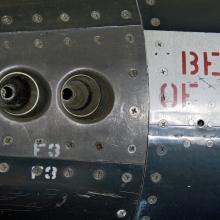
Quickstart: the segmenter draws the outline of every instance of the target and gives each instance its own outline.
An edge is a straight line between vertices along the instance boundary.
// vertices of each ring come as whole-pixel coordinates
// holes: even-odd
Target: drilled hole
[[[102,143],[96,143],[96,148],[99,152],[100,151],[104,148],[103,147]]]
[[[203,127],[205,124],[204,120],[198,120],[197,124],[199,127]]]
[[[72,90],[68,88],[65,88],[63,91],[63,98],[64,100],[68,100],[72,98],[73,94]]]

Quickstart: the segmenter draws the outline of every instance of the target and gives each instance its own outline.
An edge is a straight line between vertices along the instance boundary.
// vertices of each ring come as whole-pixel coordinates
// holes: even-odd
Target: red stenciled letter
[[[167,87],[168,86],[167,83],[164,83],[161,87],[161,92],[160,97],[162,106],[166,108],[167,106],[166,101],[165,90]],[[172,107],[175,107],[177,104],[177,87],[176,85],[172,83],[171,86],[173,90],[173,96]]]
[[[218,52],[213,52],[212,55],[214,57],[220,56],[220,53]],[[220,72],[212,72],[212,75],[215,76],[220,76]]]
[[[209,66],[213,65],[212,64],[208,59],[207,51],[206,53],[205,51],[203,54],[204,58],[204,74],[207,75],[209,74]]]
[[[194,68],[195,69],[191,71],[191,74],[194,75],[198,73],[199,69],[198,63],[198,59],[199,59],[197,54],[195,52],[191,51],[190,54],[190,55],[194,57],[194,58],[190,63]]]
[[[186,105],[187,100],[190,96],[191,95],[187,93],[186,90],[186,85],[184,82],[182,85],[182,107],[185,107]],[[192,83],[188,86],[191,88],[198,88],[198,83]]]
[[[186,51],[182,51],[182,71],[183,75],[186,75],[187,70],[186,69]]]

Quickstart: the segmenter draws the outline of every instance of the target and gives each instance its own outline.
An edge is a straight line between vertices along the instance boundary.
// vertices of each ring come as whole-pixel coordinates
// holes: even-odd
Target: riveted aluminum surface
[[[115,0],[111,1],[95,0],[86,0],[80,1],[64,0],[11,0],[10,2],[7,0],[1,0],[0,4],[1,14],[1,20],[0,30],[1,32],[18,31],[45,30],[52,30],[68,28],[98,27],[109,26],[118,26],[137,25],[141,24],[139,15],[137,5],[135,0]],[[126,20],[122,15],[125,10],[130,16]]]
[[[220,126],[220,101],[219,97],[220,89],[220,64],[219,47],[220,39],[218,34],[198,33],[171,32],[153,31],[146,31],[146,45],[150,91],[150,104],[151,108],[150,115],[150,124],[159,124],[161,120],[166,120],[168,125],[175,125],[196,126],[199,120],[204,120],[204,126],[215,127]]]
[[[12,43],[13,48],[6,50],[0,47],[1,55],[1,65],[0,63],[1,74],[11,69],[26,69],[26,72],[33,70],[42,76],[49,84],[51,90],[52,96],[48,110],[40,117],[32,121],[23,123],[10,120],[2,115],[0,116],[1,124],[0,131],[2,136],[13,136],[14,142],[12,147],[0,149],[0,154],[6,156],[29,157],[37,156],[41,158],[48,158],[48,146],[51,144],[60,144],[60,151],[58,159],[66,159],[82,161],[97,161],[119,163],[131,163],[144,165],[146,149],[147,99],[143,94],[147,94],[147,78],[145,72],[145,55],[142,30],[140,26],[133,26],[133,27],[90,29],[49,32],[6,34],[0,34],[0,41],[2,42],[6,39]],[[59,93],[59,87],[66,76],[77,69],[91,69],[107,79],[113,89],[115,98],[113,109],[107,117],[99,122],[85,125],[75,122],[65,115],[59,107],[57,94]],[[71,48],[66,47],[63,43],[64,36],[70,36],[75,43]],[[44,47],[40,49],[33,47],[33,40],[39,37],[44,43]],[[39,139],[44,140],[45,147],[41,147],[39,152],[35,152],[34,144]],[[126,33],[132,33],[135,37],[135,42],[131,44],[125,40]],[[134,118],[130,113],[130,108],[136,105],[139,109],[139,113]],[[97,45],[93,40],[96,35],[102,36],[103,40],[101,45]],[[137,146],[136,154],[129,154],[127,148],[131,145]],[[138,71],[137,77],[129,77],[129,71],[134,68]],[[65,144],[73,140],[75,147],[70,150],[65,148]],[[103,144],[103,149],[101,152],[97,151],[96,146],[97,141]]]
[[[143,187],[142,197],[140,201],[136,219],[140,219],[146,215],[151,219],[163,220],[174,219],[182,220],[209,219],[219,220],[219,200],[220,192],[218,184],[220,180],[219,175],[219,148],[220,144],[219,125],[220,120],[218,115],[220,106],[219,97],[219,76],[216,75],[220,68],[217,53],[219,50],[218,42],[220,39],[220,34],[190,33],[174,32],[146,31],[145,36],[150,89],[150,117],[148,143],[148,156],[145,180]],[[158,172],[161,178],[159,182],[153,180],[151,176]],[[207,62],[203,62],[207,55],[208,61],[208,74],[205,74]],[[153,203],[147,198],[153,198],[157,198],[157,203]],[[216,105],[209,105],[210,101]],[[196,67],[198,63],[198,73]],[[186,60],[186,64],[182,65]]]

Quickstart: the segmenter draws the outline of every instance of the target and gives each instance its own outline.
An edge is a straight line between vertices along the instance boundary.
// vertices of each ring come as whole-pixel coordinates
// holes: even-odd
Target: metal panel
[[[73,30],[66,31],[46,32],[10,34],[0,34],[0,40],[3,44],[5,40],[10,42],[11,46],[8,50],[1,46],[0,50],[2,55],[0,67],[2,75],[10,69],[24,69],[28,71],[34,71],[43,77],[49,84],[52,96],[48,110],[40,117],[34,120],[26,122],[13,121],[2,115],[0,116],[1,124],[0,132],[3,140],[5,136],[12,136],[14,140],[13,146],[5,147],[0,149],[1,155],[7,156],[26,157],[31,157],[35,156],[34,147],[35,142],[40,139],[46,145],[38,152],[37,156],[41,158],[48,158],[48,146],[51,144],[58,144],[62,147],[58,159],[68,159],[82,161],[97,161],[119,163],[132,163],[144,165],[145,161],[146,145],[147,104],[146,99],[142,94],[147,94],[147,79],[145,75],[145,57],[143,32],[140,26],[131,27]],[[59,88],[66,76],[79,69],[84,69],[93,70],[99,73],[109,81],[113,89],[115,97],[113,109],[107,117],[99,122],[85,125],[74,121],[64,114],[59,105],[59,97],[56,96],[59,92]],[[40,49],[35,47],[34,42],[36,38],[42,40],[44,46]],[[134,145],[138,148],[135,154],[128,154],[128,148],[130,145]],[[74,44],[70,46],[66,46],[64,42],[65,37],[69,37]],[[100,142],[103,146],[103,151],[98,151],[95,144]],[[73,143],[73,149],[66,148],[66,143]],[[137,114],[132,114],[131,110],[134,106],[137,110]],[[101,40],[97,43],[94,38],[99,35]],[[130,75],[133,70],[138,74],[134,76]],[[132,42],[126,40],[131,34]]]
[[[147,53],[148,69],[150,76],[150,90],[154,92],[150,92],[150,103],[151,107],[150,120],[150,124],[160,124],[164,120],[170,125],[197,125],[199,120],[204,120],[205,126],[213,127],[220,126],[220,118],[219,114],[220,110],[220,101],[218,95],[220,91],[220,82],[219,47],[220,39],[218,34],[196,33],[169,32],[146,31],[146,47]]]
[[[138,202],[143,176],[146,158],[147,143],[148,97],[141,94],[148,94],[148,80],[146,76],[146,65],[143,30],[141,25],[119,26],[133,23],[125,22],[119,23],[118,27],[87,28],[76,29],[60,27],[48,26],[49,31],[29,31],[0,33],[0,53],[1,51],[0,73],[1,79],[10,72],[21,71],[38,76],[45,84],[47,101],[43,112],[37,116],[22,120],[8,116],[2,109],[0,117],[1,124],[0,131],[0,175],[1,183],[0,192],[1,196],[0,208],[2,218],[9,218],[16,219],[21,215],[25,217],[48,219],[74,218],[79,219],[117,219],[122,217],[126,219],[133,219]],[[78,71],[93,72],[109,83],[114,93],[114,100],[112,110],[100,120],[83,123],[76,121],[63,111],[60,102],[61,87],[66,79]],[[102,25],[108,24],[103,21]],[[57,28],[60,30],[49,30]],[[44,29],[41,25],[40,30]],[[112,25],[116,23],[108,23]]]
[[[220,2],[217,0],[181,0],[138,0],[139,5],[143,21],[144,28],[148,30],[159,30],[186,31],[205,32],[220,32],[219,23],[219,14]]]
[[[136,219],[147,220],[160,220],[176,219],[181,220],[210,219],[219,220],[219,198],[220,193],[219,188],[219,142],[220,138],[219,131],[219,109],[220,105],[218,92],[219,82],[219,76],[213,73],[217,72],[219,68],[218,55],[218,42],[220,38],[218,34],[167,32],[145,31],[148,69],[150,85],[150,115],[148,146],[148,157],[145,181]],[[208,75],[204,75],[204,53],[207,53],[209,62]],[[190,73],[195,67],[196,62],[190,63],[196,57],[195,54],[198,54],[198,62],[199,72]],[[164,87],[171,89],[171,92],[161,94],[161,86],[165,83],[172,86]],[[182,51],[186,51],[186,75],[182,64]],[[184,90],[183,83],[188,87],[186,104],[181,94]],[[177,88],[177,103],[173,102],[176,96],[172,92],[176,90],[172,88]],[[191,83],[198,85],[189,89]],[[204,119],[204,124],[200,122]],[[210,105],[211,100],[214,104]]]
[[[135,25],[140,24],[140,18],[135,0],[121,0],[119,1],[115,0],[111,1],[93,0],[74,1],[70,0],[46,0],[48,1],[40,0],[11,0],[10,2],[6,0],[1,0],[0,5],[0,13],[1,21],[0,30],[1,32],[16,31],[45,30],[58,29],[73,28],[94,27]]]

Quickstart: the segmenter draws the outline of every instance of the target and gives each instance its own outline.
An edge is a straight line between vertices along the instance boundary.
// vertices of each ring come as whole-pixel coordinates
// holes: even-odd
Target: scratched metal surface
[[[220,210],[219,207],[220,199],[219,180],[220,146],[219,123],[219,109],[220,105],[219,98],[219,76],[213,76],[212,72],[219,72],[219,66],[218,57],[212,55],[213,52],[218,52],[218,42],[220,38],[219,34],[166,32],[145,31],[146,43],[147,59],[150,87],[150,115],[148,145],[148,154],[147,167],[144,186],[137,214],[136,219],[147,220],[166,220],[170,219],[179,220],[192,220],[219,219]],[[186,51],[186,55],[190,50],[199,55],[199,59],[198,66],[200,71],[192,76],[190,71],[194,69],[190,62],[194,58],[193,55],[187,56],[187,70],[184,76],[182,72],[182,51]],[[166,92],[161,94],[161,87],[164,83],[177,85],[178,91],[178,101],[172,108],[173,100],[173,96],[172,92]],[[204,62],[202,58],[204,52],[208,52],[208,59],[210,63],[208,75],[204,76]],[[186,101],[189,105],[184,105],[185,99],[182,99],[182,84],[186,84],[188,89],[189,96]],[[204,125],[200,127],[197,123],[197,119],[204,120]],[[190,83],[195,83],[199,87],[189,89]],[[210,100],[215,103],[211,109],[209,104]],[[165,68],[167,71],[160,71]],[[189,116],[191,121],[187,121]]]
[[[125,165],[100,163],[78,162],[67,160],[54,161],[43,159],[11,158],[1,157],[0,160],[10,164],[10,172],[0,175],[0,202],[1,218],[8,219],[17,219],[20,215],[24,218],[41,219],[104,219],[118,219],[116,214],[119,209],[123,209],[127,211],[126,219],[133,219],[139,196],[140,183],[142,179],[143,169],[141,166],[137,166],[130,164]],[[57,179],[46,179],[45,175],[53,176],[51,172],[44,171],[42,175],[38,176],[34,179],[30,178],[33,176],[31,169],[33,166],[52,167],[57,167]],[[98,169],[102,169],[105,173],[104,179],[97,181],[93,178],[93,172]],[[121,175],[126,172],[133,173],[133,181],[126,183],[122,183]],[[70,178],[66,178],[62,173],[68,166],[74,170],[74,175]]]
[[[40,117],[34,120],[23,122],[14,121],[10,120],[3,115],[0,116],[1,125],[0,130],[2,140],[6,136],[13,136],[14,140],[13,145],[0,148],[0,154],[5,156],[28,157],[38,156],[40,158],[48,158],[48,148],[50,144],[58,144],[60,148],[59,156],[52,149],[52,157],[57,157],[57,159],[67,159],[81,161],[95,161],[119,163],[131,163],[144,165],[145,161],[146,147],[147,104],[146,99],[142,94],[147,94],[147,78],[145,74],[145,59],[144,40],[142,29],[139,25],[130,27],[122,27],[95,29],[88,29],[63,31],[27,33],[5,33],[0,35],[0,41],[3,42],[6,38],[12,45],[10,49],[0,48],[1,54],[0,62],[1,75],[11,69],[24,69],[31,72],[33,71],[42,76],[49,85],[52,94],[48,110]],[[107,117],[99,122],[90,124],[81,124],[74,121],[64,114],[60,108],[58,98],[59,88],[64,78],[74,71],[81,68],[86,69],[91,69],[105,77],[111,85],[113,89],[115,97],[113,109]],[[36,153],[34,149],[35,141],[41,139],[45,145]],[[33,42],[36,38],[41,39],[44,43],[44,47],[40,49],[34,47]],[[66,36],[70,37],[74,43],[70,48],[64,45],[63,41]],[[128,154],[128,145],[134,145],[138,148],[135,154]],[[134,117],[130,114],[130,110],[134,105],[139,109],[139,113]],[[132,34],[135,39],[133,43],[126,42],[126,34]],[[136,69],[138,73],[137,77],[130,77],[129,73],[132,69]],[[104,149],[101,152],[96,149],[96,143],[102,143]],[[94,36],[101,36],[101,44],[94,42]],[[65,144],[70,142],[74,144],[72,149],[66,149]]]
[[[0,214],[3,219],[31,218],[36,219],[99,219],[107,220],[123,218],[133,220],[138,203],[143,177],[146,158],[147,146],[148,98],[142,94],[148,94],[148,80],[146,74],[146,64],[143,29],[140,23],[140,18],[137,8],[136,1],[131,0],[106,2],[100,1],[40,1],[0,1],[0,7],[5,13],[1,15],[0,38],[0,78],[11,71],[21,70],[39,77],[47,84],[49,97],[46,110],[32,120],[19,120],[8,118],[1,110],[0,121],[0,171]],[[62,83],[74,71],[82,69],[92,70],[103,77],[109,82],[114,92],[114,102],[112,110],[103,120],[89,124],[81,124],[73,120],[64,113],[59,100],[59,95]],[[34,12],[43,17],[43,21],[39,23],[33,20]],[[64,17],[70,19],[64,22],[59,16],[66,13]],[[5,163],[9,164],[9,169],[3,172]],[[134,152],[128,151],[131,145]],[[91,15],[95,10],[95,18]]]

